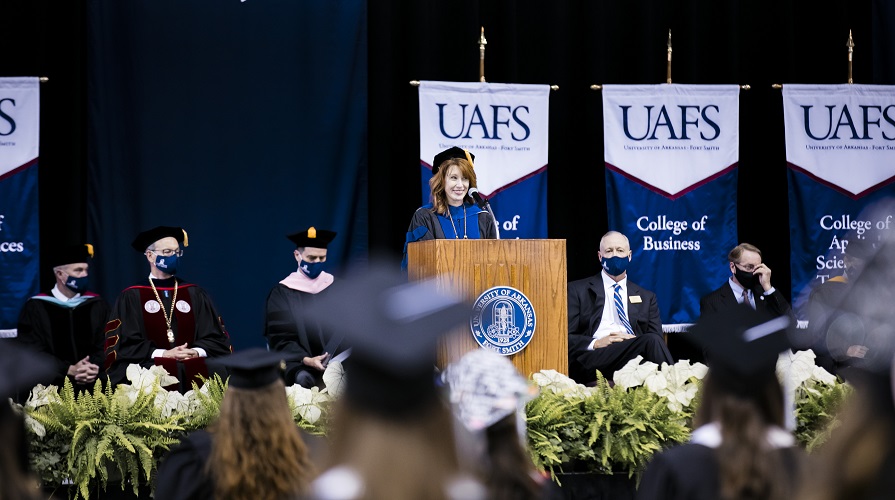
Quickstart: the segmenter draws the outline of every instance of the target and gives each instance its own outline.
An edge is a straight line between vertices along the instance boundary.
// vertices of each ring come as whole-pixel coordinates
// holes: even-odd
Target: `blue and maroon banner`
[[[603,86],[604,138],[609,228],[623,233],[629,238],[633,255],[628,274],[631,280],[656,293],[665,330],[674,331],[699,318],[699,298],[726,283],[729,273],[726,255],[737,243],[736,205],[738,152],[739,87],[735,85],[607,85]]]
[[[549,85],[537,85],[422,81],[419,87],[421,182],[423,204],[430,202],[429,182],[434,155],[453,146],[468,150],[475,155],[475,168],[479,191],[488,198],[500,227],[500,238],[547,238],[547,183],[549,100]]]
[[[37,167],[39,151],[39,82],[36,78],[0,78],[0,337],[14,337],[19,311],[25,300],[38,292],[39,280],[38,172]]]
[[[812,289],[827,280],[843,274],[844,268],[843,256],[850,237],[864,238],[869,232],[894,230],[895,214],[875,214],[871,220],[864,215],[866,208],[883,197],[895,197],[895,86],[859,85],[808,85],[786,84],[783,88],[786,152],[788,167],[793,309],[800,320],[807,319],[804,307]]]

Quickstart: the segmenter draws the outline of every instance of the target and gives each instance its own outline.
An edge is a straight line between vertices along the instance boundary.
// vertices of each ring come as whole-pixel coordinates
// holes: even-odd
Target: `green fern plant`
[[[187,432],[206,428],[216,419],[220,413],[221,405],[228,386],[228,381],[221,378],[219,374],[214,375],[202,381],[203,383],[201,390],[198,384],[194,381],[192,385],[193,395],[193,406],[189,415],[182,415],[182,420],[181,424]]]
[[[643,386],[626,389],[620,386],[610,387],[608,382],[598,374],[596,386],[584,392],[575,391],[560,394],[547,389],[527,404],[528,437],[531,456],[535,465],[543,470],[549,470],[555,479],[557,471],[564,472],[564,466],[578,470],[606,473],[626,472],[630,478],[642,470],[653,454],[668,446],[685,441],[689,436],[688,422],[692,415],[688,410],[676,411],[669,409],[667,399],[651,392]]]
[[[69,380],[66,380],[57,398],[29,412],[30,417],[44,426],[47,432],[70,443],[65,462],[66,475],[76,487],[76,497],[89,498],[91,491],[99,489],[105,490],[111,477],[118,477],[123,491],[129,481],[136,495],[140,484],[151,484],[156,471],[157,458],[178,440],[171,435],[184,429],[178,423],[179,415],[165,417],[154,402],[160,388],[154,387],[146,392],[132,391],[128,394],[108,386],[104,389],[98,380],[93,391],[76,394]]]
[[[690,415],[685,411],[677,412],[669,409],[666,398],[656,395],[643,386],[627,389],[617,386],[611,387],[599,373],[595,389],[584,401],[584,413],[590,418],[586,431],[588,445],[593,447],[597,458],[598,470],[605,472],[627,472],[629,477],[641,472],[653,454],[670,445],[683,442],[690,436],[686,423]]]
[[[540,470],[549,471],[554,478],[556,470],[563,471],[562,465],[569,463],[572,459],[593,458],[591,449],[585,445],[581,438],[585,422],[581,409],[581,400],[571,400],[562,394],[549,391],[545,391],[527,403],[526,410],[527,435],[530,455],[535,466]]]
[[[834,385],[817,384],[809,388],[800,388],[797,393],[796,408],[796,424],[795,436],[797,440],[807,451],[811,452],[828,440],[832,432],[840,423],[837,417],[837,413],[844,403],[853,392],[853,388],[839,379]]]

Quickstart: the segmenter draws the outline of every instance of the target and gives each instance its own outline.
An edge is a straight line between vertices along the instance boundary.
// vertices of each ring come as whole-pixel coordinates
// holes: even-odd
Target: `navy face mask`
[[[66,280],[65,284],[68,288],[76,293],[82,293],[86,291],[88,287],[88,276],[76,277],[69,275]]]
[[[320,275],[323,270],[325,262],[319,262],[311,263],[307,262],[302,259],[299,264],[299,269],[307,276],[311,279],[315,279]]]
[[[179,260],[177,255],[165,256],[157,254],[155,262],[157,268],[164,273],[172,275],[176,274],[178,266],[178,260]]]
[[[628,257],[615,256],[607,258],[605,257],[601,259],[602,266],[610,276],[618,276],[625,272],[630,262]]]

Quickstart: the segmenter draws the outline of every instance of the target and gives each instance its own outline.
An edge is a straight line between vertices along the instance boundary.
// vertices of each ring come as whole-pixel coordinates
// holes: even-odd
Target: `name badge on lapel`
[[[635,304],[643,303],[642,302],[642,298],[638,295],[629,295],[629,299],[630,303]]]

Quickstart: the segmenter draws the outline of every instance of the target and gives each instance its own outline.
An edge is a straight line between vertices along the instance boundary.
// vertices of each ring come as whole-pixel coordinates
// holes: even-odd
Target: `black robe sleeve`
[[[52,381],[48,380],[43,382],[47,384],[62,385],[70,366],[88,356],[91,363],[102,366],[103,354],[104,329],[110,309],[107,303],[98,296],[92,296],[72,309],[39,299],[30,299],[25,303],[19,317],[17,331],[17,342],[35,351],[49,355],[55,360],[56,374]],[[91,389],[93,384],[88,384]]]
[[[418,241],[426,241],[434,239],[444,238],[443,232],[434,214],[428,209],[424,207],[420,207],[414,213],[411,219],[405,238],[401,268],[406,270],[408,262],[407,248],[408,244]]]
[[[106,341],[108,346],[106,362],[110,377],[113,384],[122,382],[125,378],[126,367],[130,364],[138,364],[143,367],[148,368],[154,365],[151,355],[155,349],[166,348],[165,346],[157,346],[147,338],[143,327],[142,306],[138,289],[127,289],[121,293],[113,306],[109,322],[106,329]]]
[[[490,212],[486,211],[478,213],[479,234],[481,235],[481,239],[497,239],[498,236],[495,221]]]
[[[197,285],[188,289],[193,303],[195,323],[195,342],[188,347],[199,347],[205,350],[209,358],[227,355],[231,353],[231,346],[228,333],[225,331],[222,319],[206,292]]]
[[[205,472],[205,465],[210,458],[212,443],[211,436],[205,431],[198,431],[189,435],[178,445],[165,455],[159,466],[156,482],[155,499],[200,500],[214,498],[214,488],[213,483]]]
[[[270,291],[267,301],[265,319],[265,329],[264,333],[270,349],[291,354],[295,359],[287,360],[285,374],[288,386],[295,382],[295,376],[299,371],[308,368],[302,363],[303,358],[317,356],[323,354],[312,352],[311,336],[315,333],[309,332],[304,322],[297,316],[305,305],[306,294],[292,290],[283,285],[279,284]]]
[[[18,319],[16,342],[32,350],[52,357],[55,367],[55,375],[52,383],[59,386],[66,376],[71,363],[56,356],[54,352],[52,335],[49,317],[45,307],[49,306],[38,299],[29,299],[23,306]]]

